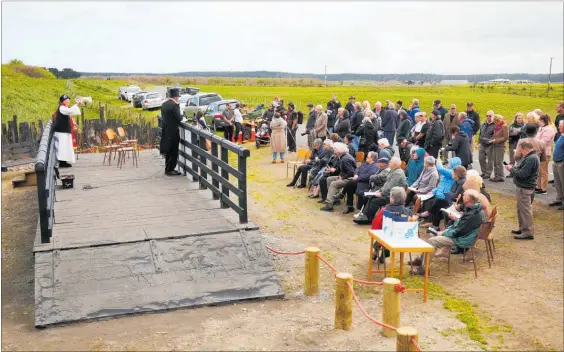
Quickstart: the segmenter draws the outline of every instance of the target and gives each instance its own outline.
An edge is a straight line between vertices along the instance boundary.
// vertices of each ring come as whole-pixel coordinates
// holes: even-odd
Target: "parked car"
[[[140,87],[132,85],[133,86],[128,86],[125,91],[125,100],[131,102],[134,94],[138,93],[142,91]]]
[[[162,105],[165,99],[157,92],[149,92],[151,93],[147,93],[143,101],[142,102],[142,106],[143,110],[149,110],[155,108],[160,108]]]
[[[169,87],[171,86],[167,87],[166,96],[167,98],[170,97],[170,90],[174,88],[179,89],[179,93],[181,96],[184,95],[191,95],[193,96],[198,94],[200,90],[199,88],[191,87]]]
[[[225,128],[225,123],[222,117],[222,113],[226,110],[226,105],[230,103],[232,110],[239,101],[232,99],[228,100],[222,100],[210,103],[208,106],[204,116],[207,124],[215,131]]]
[[[179,100],[179,104],[182,116],[183,115],[184,115],[183,111],[183,107],[185,106],[187,101],[194,96],[187,94],[183,94],[185,95],[181,95]]]
[[[149,93],[145,91],[141,91],[143,92],[139,92],[133,95],[132,102],[132,104],[134,108],[138,108],[142,107],[142,102],[147,94]]]
[[[118,99],[123,100],[125,100],[125,92],[127,88],[128,87],[124,86],[118,89]]]
[[[189,99],[186,103],[184,107],[181,107],[184,114],[187,118],[192,117],[192,118],[196,116],[197,111],[201,111],[205,113],[209,104],[223,100],[219,94],[215,93],[198,93],[198,94]]]

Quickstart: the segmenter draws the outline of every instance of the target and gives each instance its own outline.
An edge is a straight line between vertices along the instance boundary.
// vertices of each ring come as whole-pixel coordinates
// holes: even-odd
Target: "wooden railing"
[[[41,238],[41,243],[49,243],[52,235],[54,220],[54,206],[56,182],[56,176],[55,169],[56,161],[55,148],[53,138],[53,120],[51,119],[44,128],[40,141],[35,168],[37,179],[37,185],[39,209],[39,215]]]

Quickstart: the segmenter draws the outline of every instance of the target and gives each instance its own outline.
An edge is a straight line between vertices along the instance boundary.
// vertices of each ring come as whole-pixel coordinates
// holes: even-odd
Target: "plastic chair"
[[[287,164],[287,176],[286,176],[288,179],[289,171],[289,167],[293,165],[293,173],[294,175],[298,166],[304,164],[306,159],[310,156],[311,156],[311,152],[304,148],[298,148],[296,160],[294,161],[289,161]],[[308,157],[308,153],[309,151],[309,155]]]

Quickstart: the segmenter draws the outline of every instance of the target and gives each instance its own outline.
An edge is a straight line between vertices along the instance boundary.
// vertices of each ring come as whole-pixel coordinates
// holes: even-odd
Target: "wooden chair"
[[[365,159],[365,153],[360,151],[356,153],[356,158],[357,166],[363,163]]]
[[[117,129],[121,144],[127,147],[132,147],[136,149],[134,150],[137,150],[137,146],[138,140],[136,139],[128,139],[127,135],[125,131],[122,127],[118,127]]]
[[[104,151],[104,156],[103,165],[105,165],[106,158],[107,158],[109,167],[111,165],[112,153],[113,151],[114,155],[114,159],[116,158],[115,157],[118,153],[118,149],[122,148],[119,144],[115,144],[111,138],[110,138],[108,133],[109,132],[106,131],[102,132],[102,139],[103,145],[102,147]]]
[[[126,156],[128,160],[130,155],[132,156],[133,165],[138,168],[138,163],[137,152],[135,148],[131,147],[125,147],[123,146],[118,149],[118,165],[121,169],[124,164],[125,164]]]
[[[297,167],[305,163],[305,160],[311,156],[311,151],[305,148],[298,148],[296,159],[295,161],[289,161],[286,166],[287,166],[287,176],[286,176],[288,179],[290,165],[291,166],[293,167],[293,175],[295,174]]]

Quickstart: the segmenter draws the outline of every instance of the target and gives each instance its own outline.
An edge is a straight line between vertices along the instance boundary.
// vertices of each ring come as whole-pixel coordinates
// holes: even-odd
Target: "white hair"
[[[429,166],[434,166],[436,163],[436,159],[432,156],[428,156],[424,158],[424,163]]]
[[[340,109],[339,107],[337,111],[340,112],[346,110],[344,108],[340,107]]]
[[[395,108],[395,104],[392,102],[390,102],[388,106],[388,108],[394,110]]]
[[[401,187],[392,187],[390,191],[390,203],[392,204],[399,205],[403,205],[405,202],[406,198],[406,194],[405,190]]]
[[[318,105],[314,108],[317,110],[323,110],[323,109],[322,105]]]
[[[369,115],[365,115],[365,116],[362,121],[364,123],[369,122],[371,123],[372,121],[370,116]]]
[[[390,167],[393,163],[394,166],[400,167],[401,165],[401,159],[398,157],[393,157],[390,161]]]
[[[490,111],[487,111],[486,115],[491,115],[489,114],[494,115],[495,115],[494,111],[492,110],[488,110]]]
[[[412,103],[416,105],[419,105],[419,100],[417,99],[413,99]]]
[[[339,142],[337,142],[333,144],[333,148],[334,152],[338,152],[340,154],[344,154],[348,152],[348,146],[343,143]]]
[[[325,146],[332,147],[333,145],[333,141],[330,139],[326,139],[323,141],[323,145]]]
[[[378,145],[379,145],[383,147],[388,147],[390,145],[388,139],[386,138],[382,138],[378,140]]]
[[[383,104],[379,101],[378,100],[375,104],[375,108],[377,106],[381,107],[382,105]]]
[[[539,117],[540,117],[536,112],[532,111],[533,112],[528,112],[526,116],[528,124],[529,123],[538,123]],[[532,122],[531,120],[532,118]]]
[[[480,174],[477,170],[471,169],[469,170],[467,170],[467,177],[474,176],[480,176]]]
[[[370,118],[375,114],[370,110],[365,110],[364,112],[364,116]]]
[[[543,111],[539,108],[538,108],[534,110],[535,113],[540,116],[543,115]]]

